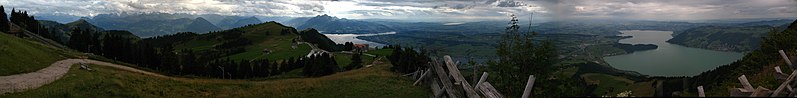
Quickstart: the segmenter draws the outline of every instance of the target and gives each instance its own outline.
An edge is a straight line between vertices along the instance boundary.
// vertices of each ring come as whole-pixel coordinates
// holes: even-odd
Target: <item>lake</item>
[[[385,33],[366,34],[323,34],[326,36],[336,43],[339,44],[343,44],[346,42],[352,42],[356,44],[369,44],[369,46],[374,47],[381,47],[386,45],[384,44],[378,43],[364,40],[356,38],[356,37],[361,36],[368,36],[383,35],[396,34],[396,32],[383,32]]]
[[[716,51],[696,48],[687,47],[668,43],[666,41],[672,38],[672,31],[660,31],[638,30],[622,30],[620,36],[632,36],[632,38],[623,39],[619,40],[619,43],[633,44],[654,44],[658,46],[658,48],[654,50],[639,51],[628,54],[605,57],[603,59],[609,64],[615,68],[623,70],[635,71],[645,75],[658,76],[694,76],[706,71],[714,69],[719,66],[731,63],[743,57],[744,53]]]

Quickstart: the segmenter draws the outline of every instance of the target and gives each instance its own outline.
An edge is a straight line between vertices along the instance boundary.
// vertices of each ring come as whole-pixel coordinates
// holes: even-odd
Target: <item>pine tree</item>
[[[355,53],[357,54],[353,54],[350,60],[353,61],[344,69],[349,70],[360,68],[362,67],[362,62],[361,55],[363,54],[359,53]]]
[[[518,31],[519,29],[517,17],[513,15],[509,27],[506,28],[506,31],[502,38],[498,43],[496,52],[498,57],[499,57],[497,61],[489,61],[488,63],[491,74],[495,74],[496,78],[492,78],[495,83],[496,88],[507,94],[504,95],[521,95],[524,88],[518,85],[525,85],[527,79],[529,75],[534,75],[537,79],[534,90],[534,96],[552,97],[561,96],[575,93],[569,93],[566,88],[560,85],[567,84],[559,80],[549,80],[549,78],[556,68],[554,65],[558,61],[557,52],[552,43],[546,40],[537,42],[534,39],[537,34],[536,32],[530,32],[526,33]]]
[[[0,32],[4,32],[9,33],[7,32],[11,29],[10,28],[8,17],[7,14],[6,14],[3,6],[0,6],[0,11],[2,11],[2,13],[0,13]]]

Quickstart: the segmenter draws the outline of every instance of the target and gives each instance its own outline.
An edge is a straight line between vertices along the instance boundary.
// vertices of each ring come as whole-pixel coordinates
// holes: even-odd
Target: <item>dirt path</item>
[[[174,78],[155,73],[145,71],[121,65],[104,62],[86,59],[67,59],[65,60],[57,61],[50,66],[40,70],[33,72],[21,74],[6,76],[0,76],[0,94],[10,93],[17,92],[21,92],[26,90],[33,89],[37,88],[55,81],[59,79],[69,71],[72,65],[83,63],[88,63],[103,66],[107,66],[138,73],[159,77],[175,79]]]

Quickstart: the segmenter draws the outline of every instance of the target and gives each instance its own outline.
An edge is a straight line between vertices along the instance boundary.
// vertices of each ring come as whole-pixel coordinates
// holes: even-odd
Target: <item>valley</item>
[[[122,1],[105,0],[91,1],[0,1],[0,54],[0,98],[99,97],[178,97],[249,98],[253,97],[280,98],[412,98],[424,97],[445,98],[516,98],[599,97],[797,97],[796,85],[797,69],[793,63],[797,58],[797,10],[797,1],[785,0],[746,1],[742,0],[721,1],[659,0],[643,1],[621,0],[606,1],[546,0],[444,0],[440,1],[396,0],[297,0],[280,1],[238,0],[196,0],[158,1],[144,0]]]

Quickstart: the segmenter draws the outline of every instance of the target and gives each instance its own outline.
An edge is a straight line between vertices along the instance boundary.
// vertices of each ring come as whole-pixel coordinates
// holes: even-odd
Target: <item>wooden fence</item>
[[[738,79],[741,84],[742,84],[742,88],[729,88],[730,97],[796,97],[797,92],[794,85],[796,85],[797,81],[794,81],[795,78],[797,78],[797,70],[794,70],[794,66],[789,58],[783,50],[779,50],[780,55],[792,71],[791,74],[784,74],[779,66],[774,67],[776,79],[784,81],[779,85],[777,89],[773,90],[759,86],[755,88],[750,84],[745,75],[741,75]],[[705,94],[703,90],[703,86],[697,86],[699,97],[705,97]]]
[[[406,75],[404,76],[409,76],[414,79],[416,79],[416,81],[413,85],[423,84],[431,88],[435,98],[480,98],[483,96],[487,98],[504,98],[505,96],[498,91],[491,83],[487,81],[488,74],[487,72],[483,72],[477,83],[475,85],[471,85],[462,75],[459,70],[456,63],[452,60],[450,56],[447,55],[443,57],[444,62],[440,62],[439,63],[437,59],[433,59],[432,62],[429,62],[429,68],[424,70],[420,70]],[[525,88],[522,98],[530,98],[532,89],[535,79],[534,75],[530,75]]]

